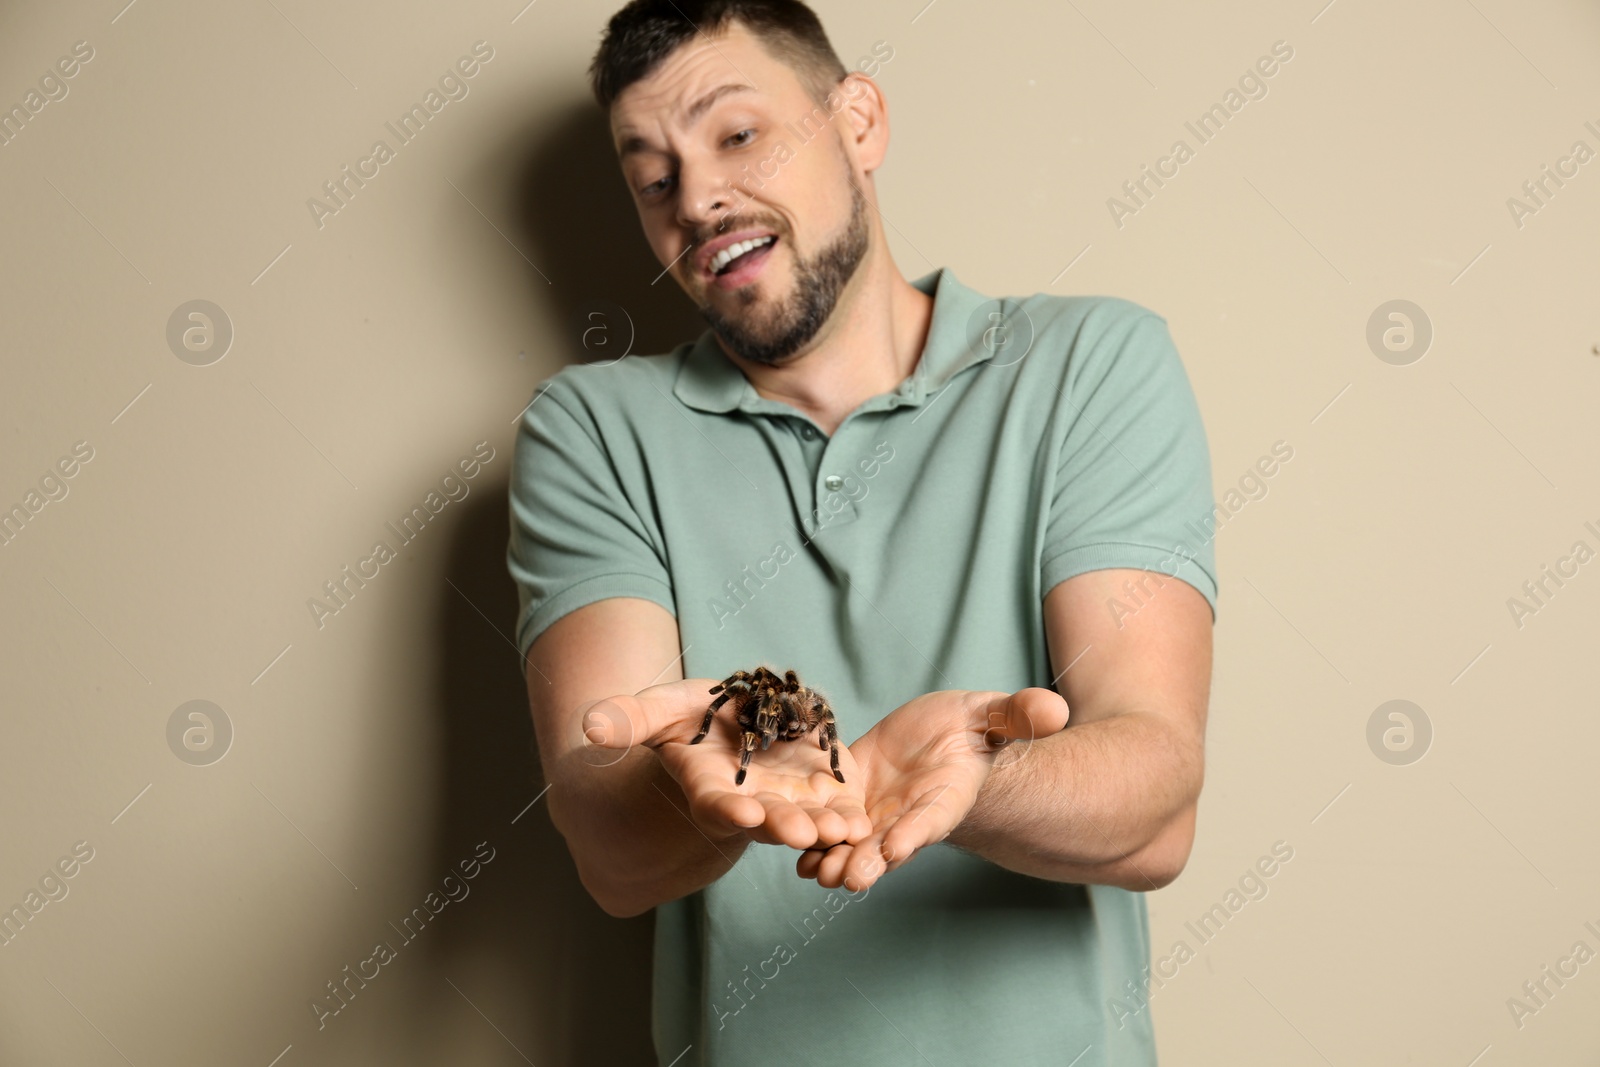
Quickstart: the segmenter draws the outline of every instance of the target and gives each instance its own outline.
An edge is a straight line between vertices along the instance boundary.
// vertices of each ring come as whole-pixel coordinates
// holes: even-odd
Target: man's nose
[[[717,163],[706,161],[683,161],[680,165],[678,210],[679,222],[691,234],[719,228],[726,217],[734,212],[735,193],[725,169]]]

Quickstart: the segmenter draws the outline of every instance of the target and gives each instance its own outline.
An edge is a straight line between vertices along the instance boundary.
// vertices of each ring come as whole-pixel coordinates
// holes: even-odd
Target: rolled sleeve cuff
[[[635,573],[613,573],[589,577],[543,600],[522,618],[518,630],[518,647],[524,658],[531,645],[547,627],[571,611],[610,597],[634,597],[649,600],[660,605],[676,617],[676,608],[671,586],[653,576]]]
[[[1041,596],[1046,595],[1061,581],[1090,571],[1119,568],[1132,568],[1154,572],[1168,578],[1178,578],[1191,585],[1204,596],[1211,610],[1214,622],[1216,617],[1218,586],[1215,576],[1181,549],[1168,549],[1134,543],[1102,543],[1071,548],[1046,558],[1041,565]]]

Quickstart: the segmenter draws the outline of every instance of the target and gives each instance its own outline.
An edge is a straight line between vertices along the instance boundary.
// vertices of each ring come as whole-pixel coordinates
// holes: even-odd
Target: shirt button
[[[811,426],[807,425],[802,428],[802,435],[807,439],[813,439],[816,435],[816,431]]]
[[[830,490],[835,491],[841,489],[844,483],[842,477],[835,475],[828,475],[824,481],[825,487]]]

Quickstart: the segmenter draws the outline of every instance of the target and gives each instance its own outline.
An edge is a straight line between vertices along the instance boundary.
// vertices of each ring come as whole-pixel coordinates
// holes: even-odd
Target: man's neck
[[[904,280],[887,252],[881,249],[866,258],[841,295],[833,315],[806,350],[779,367],[756,363],[723,350],[763,397],[785,403],[808,415],[829,436],[865,400],[894,390],[915,370],[926,341],[935,300]]]

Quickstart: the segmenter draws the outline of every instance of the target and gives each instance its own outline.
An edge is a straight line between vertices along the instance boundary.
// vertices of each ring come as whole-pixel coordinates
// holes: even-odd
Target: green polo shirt
[[[1057,582],[1091,570],[1130,566],[1179,577],[1216,604],[1209,453],[1198,405],[1163,318],[1130,301],[1096,295],[987,299],[942,268],[912,283],[936,299],[928,339],[914,371],[896,390],[864,400],[829,436],[797,408],[760,396],[707,332],[666,354],[567,367],[544,381],[520,421],[513,458],[508,566],[520,589],[519,648],[569,611],[610,596],[644,597],[675,613],[687,677],[717,678],[762,664],[796,673],[831,699],[843,744],[916,695],[943,689],[1002,690],[1053,685],[1041,601]],[[653,1025],[659,1064],[677,1067],[822,1064],[924,1067],[928,1064],[1154,1065],[1151,1012],[1129,992],[1151,960],[1145,897],[1115,887],[1058,883],[1022,875],[946,845],[934,845],[860,895],[797,877],[794,849],[756,844],[714,885],[656,908]]]

